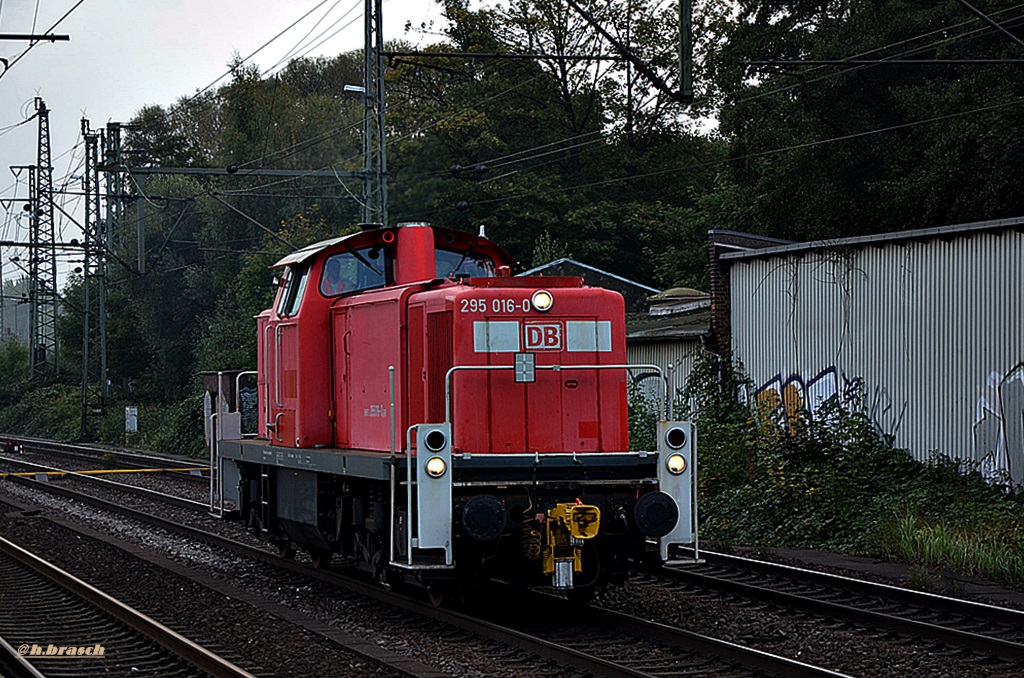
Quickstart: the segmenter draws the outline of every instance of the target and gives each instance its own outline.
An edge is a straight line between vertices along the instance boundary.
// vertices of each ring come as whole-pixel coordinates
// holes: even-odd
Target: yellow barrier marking
[[[209,471],[209,467],[189,467],[187,468],[166,468],[144,469],[104,469],[73,471],[41,471],[9,473],[0,473],[0,477],[14,476],[17,477],[27,477],[39,475],[55,476],[72,475],[97,475],[127,473],[151,473],[174,472]]]

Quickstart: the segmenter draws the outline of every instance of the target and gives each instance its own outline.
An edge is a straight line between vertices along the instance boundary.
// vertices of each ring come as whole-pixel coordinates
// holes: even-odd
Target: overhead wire
[[[262,71],[261,79],[265,78],[279,66],[283,63],[288,62],[290,56],[298,50],[309,36],[342,1],[336,0],[309,30],[276,64]],[[264,148],[263,155],[255,159],[238,166],[247,166],[258,162],[261,167],[265,165],[267,158],[267,150],[269,146],[272,126],[269,118],[265,124],[263,133],[264,139]],[[270,109],[273,113],[281,82],[279,78],[274,78],[273,82]],[[326,29],[328,30],[335,25],[358,7],[358,3],[352,6],[340,19]]]
[[[184,115],[190,105],[223,80],[237,71],[238,66],[247,63],[255,56],[289,32],[293,28],[299,24],[331,0],[322,0],[247,56],[241,59],[212,81],[189,97],[179,101],[168,110],[169,117]],[[195,122],[196,125],[204,122],[217,112],[217,108],[210,108],[203,112]],[[336,4],[341,0],[334,0]]]
[[[323,0],[287,27],[239,62],[245,63],[252,59],[255,55],[280,38],[324,5],[331,0]],[[230,67],[226,72],[190,97],[179,102],[169,111],[171,116],[183,114],[191,103],[226,77],[236,71]],[[313,39],[317,39],[350,14],[358,7],[358,1],[337,20]],[[341,30],[348,27],[353,22],[350,22],[305,51],[300,58],[336,35]],[[289,54],[294,54],[298,49],[302,49],[302,43],[315,28],[310,31],[289,50]],[[334,3],[317,22],[318,26],[333,9],[339,5],[342,0],[334,0]],[[282,59],[273,66],[261,72],[261,77],[265,77],[286,60]],[[215,113],[216,109],[211,108],[203,113],[198,122],[201,123]],[[247,166],[261,161],[261,158],[255,158],[237,166]],[[288,148],[292,148],[303,142],[299,142]]]
[[[323,43],[332,38],[339,32],[343,30],[353,23],[354,21],[358,19],[358,17],[351,22],[350,22],[325,38],[319,42],[311,46],[302,53],[299,58],[301,58],[315,49],[322,45]],[[179,105],[178,110],[182,110],[188,103],[192,101],[198,96],[218,82],[232,72],[230,69],[229,71],[220,77],[220,78],[198,92],[194,95],[190,99],[186,100]],[[241,167],[252,165],[257,162],[262,162],[265,158],[275,157],[274,156],[282,152],[280,149],[278,150],[260,157],[252,159],[236,166]],[[310,140],[304,140],[291,145],[283,150],[288,150],[297,149],[301,150],[301,147],[306,147],[307,141],[311,145],[319,142],[311,138]],[[357,4],[348,10],[341,18],[337,20],[326,29],[320,33],[317,37],[318,38],[323,35],[329,30],[352,12],[359,5]],[[296,177],[296,178],[281,180],[273,182],[270,184],[262,184],[258,186],[252,188],[258,188],[265,187],[271,185],[275,185],[287,182],[302,177]],[[362,125],[364,121],[357,121],[350,125],[344,126],[340,128],[335,128],[335,131],[343,131],[346,129],[350,129],[357,125]],[[329,138],[334,135],[331,133],[322,133],[319,137],[319,141],[325,140]],[[337,165],[347,161],[344,160],[320,168],[320,171],[333,167],[336,167]],[[282,64],[284,60],[282,59],[274,66],[266,70],[263,74],[264,76],[278,66]],[[414,130],[411,134],[421,133],[421,132],[425,131],[434,125],[430,125],[418,130]],[[320,3],[309,12],[301,18],[305,18],[311,13],[317,9],[325,3]],[[242,60],[242,62],[246,61],[253,56],[257,52],[255,52],[245,59]],[[287,157],[295,153],[290,153],[283,156],[280,159]],[[331,9],[338,5],[340,0],[335,2],[335,6],[333,4]],[[293,48],[290,52],[290,54],[294,54],[296,50]],[[279,36],[289,29],[285,29],[282,33],[274,37],[281,37]],[[435,125],[440,123],[444,121],[441,120],[434,123]],[[293,22],[292,26],[296,25]],[[400,137],[399,141],[403,139]],[[353,159],[349,158],[348,161]],[[309,34],[307,32],[307,37]]]
[[[66,215],[73,213],[84,197],[80,195],[67,195],[67,189],[75,178],[75,173],[84,169],[85,161],[84,152],[79,158],[77,152],[80,147],[84,149],[84,141],[80,128],[70,156],[67,169],[61,180],[60,189],[53,191],[54,196],[61,196],[61,212]],[[61,219],[58,230],[61,238],[63,240],[67,221]],[[68,201],[73,203],[72,207],[68,209]],[[77,227],[82,228],[81,224],[76,223]]]
[[[278,155],[277,159],[280,160],[290,156],[321,141],[331,138],[337,133],[363,124],[363,121],[357,121],[348,125],[340,127],[330,131],[293,144],[285,149],[279,149],[248,161],[237,166],[240,167],[248,166],[258,162],[263,162]],[[304,177],[294,177],[292,178],[287,178],[267,183],[263,183],[244,189],[238,189],[231,191],[225,191],[225,193],[244,193],[266,188],[291,182]],[[422,133],[452,117],[459,114],[456,112],[455,114],[439,119],[428,125],[424,125],[417,129],[402,137],[397,138],[395,141],[401,141],[409,136]],[[352,23],[350,22],[337,31],[329,35],[318,43],[311,45],[300,57],[304,56],[321,45]],[[324,35],[329,30],[352,12],[356,8],[354,7],[319,34],[317,38]],[[338,161],[329,165],[322,167],[320,171],[333,167],[336,167],[340,164],[351,162],[354,158],[347,159]],[[502,96],[515,89],[514,87],[487,98],[490,99]],[[284,58],[263,73],[265,75],[284,62]],[[537,76],[517,86],[522,86],[542,76]],[[294,48],[289,51],[289,55],[294,55],[298,49]],[[332,9],[340,3],[337,2],[329,9]],[[317,25],[323,21],[323,17],[319,20]],[[313,31],[309,31],[304,38],[308,36]]]
[[[326,18],[331,11],[341,3],[341,0],[336,0],[335,4],[330,7],[327,11],[302,38],[280,59],[275,64],[264,70],[264,75],[274,72],[276,69],[291,60],[294,55],[302,49],[308,48],[308,44],[306,45],[301,44],[306,41],[312,33]],[[313,43],[318,40],[335,26],[346,18],[359,7],[359,0],[357,0],[348,10],[309,42]],[[347,28],[353,22],[350,22],[341,28]],[[310,52],[309,48],[299,58]],[[333,37],[337,33],[334,33],[329,37]],[[317,46],[323,43],[317,43]]]
[[[878,47],[872,49],[862,53],[848,58],[856,58],[863,55],[868,55],[872,53],[909,43],[915,42],[933,35],[946,33],[948,30],[963,27],[972,23],[976,19],[969,19],[964,22],[941,29],[919,36],[891,43]],[[965,39],[965,36],[954,36],[945,38],[942,40],[931,43],[927,45],[916,47],[915,50],[921,50],[928,49],[941,44],[955,41]],[[411,133],[416,134],[424,132],[444,120],[442,119],[430,125],[422,126],[418,129]],[[535,156],[526,156],[514,162],[521,162],[550,155],[547,153],[542,153]],[[265,183],[252,188],[264,188],[269,186],[288,182],[290,180],[283,180],[270,183]],[[649,103],[656,99],[658,95],[654,94],[645,99],[645,103]],[[483,161],[478,164],[485,164],[495,166],[496,161]],[[840,75],[835,73],[829,73],[821,79],[833,77]],[[983,33],[988,30],[986,26],[986,29],[979,29],[978,32]],[[399,141],[410,135],[393,139]],[[520,154],[528,153],[531,150],[523,150]],[[562,139],[551,143],[559,143],[565,141]],[[572,149],[574,146],[567,146],[566,150]],[[499,177],[486,179],[492,181]],[[247,189],[240,189],[243,193]],[[435,174],[433,171],[429,174]],[[857,69],[850,69],[851,71]]]
[[[263,50],[276,41],[318,9],[331,0],[322,0],[318,4],[304,14],[293,22],[287,27],[268,40],[247,56],[239,61],[239,65],[247,62]],[[235,72],[236,67],[231,67],[218,77],[183,102],[186,105],[197,98],[227,77]]]
[[[3,136],[13,130],[21,126],[26,124],[31,121],[35,116],[25,119],[20,122],[9,125],[4,127],[0,127],[0,136]]]
[[[8,63],[5,69],[0,72],[0,80],[25,56],[37,45],[40,44],[40,41],[32,41],[29,46]],[[75,11],[79,7],[86,1],[84,0],[79,0],[71,8],[46,30],[46,33],[49,34]]]
[[[327,42],[335,37],[344,30],[360,19],[363,15],[358,15],[347,23],[325,37],[318,39],[322,36],[329,30],[335,26],[356,8],[347,12],[343,16],[314,39],[320,41],[307,47],[297,58],[303,58],[313,51],[317,49]]]
[[[781,86],[737,100],[737,103],[744,103],[776,94],[784,93],[790,90],[878,66],[874,65],[862,64],[840,69],[817,66],[811,67],[799,74],[799,82]],[[972,18],[933,30],[920,35],[892,42],[866,50],[840,60],[853,60],[871,56],[892,48],[899,47],[938,35],[945,35],[950,31],[960,29],[979,22],[978,18]],[[949,36],[890,55],[881,61],[897,62],[899,58],[911,56],[942,46],[978,37],[982,35],[995,32],[990,26],[984,25],[961,34]],[[1024,7],[1024,3],[1019,3],[994,13],[993,16],[999,16]],[[724,96],[732,96],[745,90],[733,90]],[[812,73],[825,71],[823,75],[808,78]],[[1020,21],[1021,16],[1010,17],[1009,21]]]
[[[472,206],[503,202],[546,195],[596,188],[641,180],[687,169],[701,169],[724,165],[736,162],[781,154],[786,152],[868,137],[878,134],[906,129],[923,125],[1006,108],[1024,103],[1024,97],[1013,100],[963,111],[935,116],[925,119],[837,136],[718,160],[688,165],[675,165],[655,171],[564,187],[548,189],[544,191],[531,191],[489,198],[468,203]],[[446,208],[433,213],[442,213],[455,208]]]
[[[259,47],[247,56],[239,61],[239,64],[245,63],[249,61],[268,46],[273,43],[320,8],[326,4],[331,0],[322,0],[308,11]],[[220,82],[226,77],[235,71],[235,67],[228,69],[225,73],[212,81],[187,99],[180,102],[176,110],[185,110],[189,104]],[[80,0],[48,30],[51,31],[65,19],[79,6],[86,0]],[[10,64],[11,66],[23,57],[31,48],[31,46],[23,52]],[[297,49],[301,49],[302,39],[290,50],[293,52]],[[334,4],[332,8],[340,4],[340,0],[335,0]],[[22,125],[29,120],[26,120],[14,126]],[[0,134],[4,134],[4,130],[0,130]],[[345,16],[351,13],[351,8]],[[332,26],[338,24],[337,20]],[[322,23],[322,18],[318,23]],[[309,33],[303,38],[308,37]]]
[[[359,120],[332,129],[314,136],[292,144],[284,148],[276,150],[262,156],[236,166],[241,169],[258,162],[263,162],[270,159],[278,161],[285,159],[342,133],[363,126],[363,120]]]
[[[456,111],[408,133],[390,141],[392,142],[401,141],[407,138],[421,134],[438,125],[455,118],[463,112]],[[290,177],[268,182],[261,183],[246,189],[237,189],[232,193],[240,194],[255,190],[260,190],[293,182],[310,176],[306,174],[295,177]],[[516,89],[532,82],[542,76],[538,76],[528,79],[501,92],[496,93],[478,101],[475,105],[486,102],[504,95]],[[358,159],[359,156],[352,156],[348,158],[339,160],[315,170],[310,170],[310,173],[332,169]],[[358,124],[362,124],[362,119]]]
[[[336,7],[341,3],[341,0],[335,0],[334,4],[329,7],[325,12],[296,43],[275,65],[270,67],[271,70],[281,64],[288,61],[291,55],[297,51],[302,44],[317,28]]]

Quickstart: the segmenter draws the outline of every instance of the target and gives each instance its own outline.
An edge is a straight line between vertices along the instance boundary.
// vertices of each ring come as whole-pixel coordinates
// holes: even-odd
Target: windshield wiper
[[[473,244],[470,244],[467,249],[463,252],[462,256],[456,266],[449,275],[449,277],[454,278],[456,274],[463,264],[468,256],[473,250]]]
[[[359,252],[349,246],[346,250],[355,256],[359,262],[366,266],[382,277],[383,277],[383,273],[379,270],[368,260]]]

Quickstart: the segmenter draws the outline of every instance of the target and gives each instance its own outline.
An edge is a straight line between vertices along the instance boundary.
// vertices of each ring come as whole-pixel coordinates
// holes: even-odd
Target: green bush
[[[628,391],[629,415],[628,419],[629,433],[629,445],[631,450],[643,450],[650,451],[656,449],[656,426],[660,417],[658,404],[656,400],[648,396],[639,388],[630,383]]]
[[[12,398],[0,406],[0,431],[26,436],[47,438],[64,441],[74,440],[79,436],[81,417],[81,390],[58,384],[25,389],[17,398]]]
[[[102,415],[90,415],[88,422],[90,438],[97,442],[130,446],[154,451],[199,457],[203,455],[203,395],[197,392],[178,404],[139,404],[116,401],[109,402]],[[62,441],[75,441],[81,438],[81,388],[60,384],[33,387],[25,383],[20,396],[0,403],[0,431],[10,434],[44,438]],[[128,435],[125,431],[125,407],[130,405],[138,407],[138,433]]]

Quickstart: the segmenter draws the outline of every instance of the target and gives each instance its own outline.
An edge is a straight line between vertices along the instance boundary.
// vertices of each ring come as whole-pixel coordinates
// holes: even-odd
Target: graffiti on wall
[[[754,390],[753,397],[756,401],[766,406],[779,423],[784,423],[801,414],[813,417],[830,398],[837,398],[840,405],[847,407],[856,401],[861,384],[858,378],[850,379],[833,365],[809,377],[794,373],[781,373],[761,384]]]
[[[908,404],[905,400],[900,403],[885,387],[876,387],[869,392],[865,390],[862,377],[848,377],[837,366],[830,366],[809,377],[800,374],[780,373],[754,389],[753,398],[766,405],[779,423],[786,423],[798,414],[813,417],[829,399],[835,398],[841,406],[849,409],[862,407],[880,434],[892,440],[902,424]]]
[[[974,460],[980,464],[982,472],[991,479],[1008,480],[1015,484],[1024,483],[1024,361],[1005,373],[991,372],[977,401],[974,429]]]

